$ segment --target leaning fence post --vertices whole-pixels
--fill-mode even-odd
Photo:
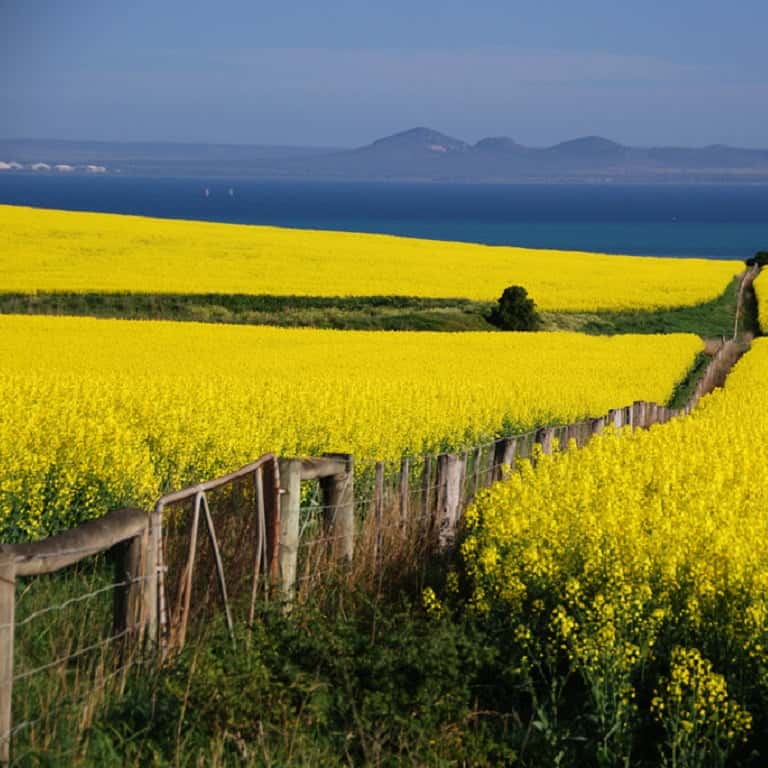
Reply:
[[[300,513],[301,473],[302,463],[300,459],[279,459],[279,473],[281,488],[279,503],[280,536],[279,543],[279,569],[281,581],[281,589],[283,597],[286,601],[292,601],[295,593],[298,551]]]
[[[15,569],[13,556],[0,554],[0,764],[8,765],[10,761],[12,721],[12,699],[14,668],[15,597]]]
[[[325,457],[341,459],[346,463],[345,472],[321,478],[320,482],[323,495],[323,504],[328,512],[332,512],[333,518],[333,534],[337,555],[340,559],[351,562],[354,554],[355,521],[354,498],[354,460],[352,455],[339,453],[324,453]]]

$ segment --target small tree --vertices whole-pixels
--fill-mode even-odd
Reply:
[[[503,330],[520,331],[534,331],[541,325],[541,320],[536,310],[535,303],[528,295],[525,287],[514,285],[506,288],[498,301],[498,305],[492,309],[487,318],[488,322]]]
[[[746,260],[747,266],[752,266],[757,265],[761,267],[768,266],[768,251],[758,251],[755,256],[751,258]]]

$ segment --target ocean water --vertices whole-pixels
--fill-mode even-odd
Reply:
[[[625,186],[613,184],[575,185],[494,185],[295,181],[13,174],[0,172],[0,203],[249,224],[270,224],[290,227],[387,233],[416,237],[532,247],[666,256],[745,259],[758,250],[768,250],[768,185],[701,185]]]

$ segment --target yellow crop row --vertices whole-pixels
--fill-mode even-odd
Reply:
[[[361,459],[390,459],[469,444],[532,425],[568,421],[642,399],[665,401],[702,346],[694,335],[594,337],[565,333],[516,334],[486,333],[351,332],[58,317],[0,316],[0,324],[0,515],[3,537],[35,537],[73,524],[123,502],[147,504],[162,490],[207,477],[271,451],[284,455],[310,455],[325,451],[351,452]]]
[[[619,256],[445,242],[380,235],[284,229],[272,227],[169,220],[0,206],[0,292],[56,291],[202,293],[345,296],[399,295],[496,300],[507,285],[523,285],[542,310],[643,309],[697,304],[717,297],[741,267],[733,262]]]
[[[630,764],[629,744],[619,740],[643,719],[660,721],[667,736],[664,760],[677,755],[678,765],[717,764],[749,730],[752,716],[764,718],[768,709],[768,469],[763,450],[768,441],[768,340],[759,339],[728,379],[726,387],[703,399],[692,415],[646,431],[611,433],[593,440],[582,450],[540,457],[483,493],[468,514],[469,534],[462,546],[475,606],[481,612],[504,616],[529,667],[543,669],[552,654],[567,661],[560,672],[579,677],[588,696],[579,704],[596,717],[609,744],[621,753],[614,764]]]

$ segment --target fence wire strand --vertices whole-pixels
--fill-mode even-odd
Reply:
[[[12,624],[0,624],[0,629],[6,629],[12,627],[20,628],[38,618],[52,612],[63,610],[71,605],[79,603],[110,591],[148,580],[149,577],[139,577],[119,582],[113,583],[103,587],[81,595],[68,599],[61,603],[51,605],[36,611],[27,616],[23,619]]]
[[[71,661],[101,647],[103,647],[128,635],[141,628],[142,624],[136,624],[108,637],[84,647],[70,654],[58,658],[48,663],[15,675],[9,680],[0,681],[0,685],[6,685],[10,682],[17,682],[31,677],[39,673]]]

